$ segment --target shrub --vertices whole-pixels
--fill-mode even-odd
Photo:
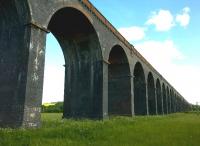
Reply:
[[[45,113],[63,113],[63,102],[58,102],[52,105],[46,106],[47,105],[42,105],[42,112]]]

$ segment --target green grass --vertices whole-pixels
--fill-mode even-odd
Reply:
[[[102,121],[80,120],[81,121],[71,120],[61,120],[61,114],[42,114],[42,122],[43,126],[39,129],[26,130],[22,129],[15,130],[9,129],[0,129],[0,146],[200,146],[200,115],[193,113],[188,113],[186,114],[181,113],[177,114],[173,114],[165,116],[134,117],[133,118],[127,117],[119,117],[111,118],[110,120]]]

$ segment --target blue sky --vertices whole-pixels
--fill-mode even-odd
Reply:
[[[200,53],[200,48],[198,44],[197,44],[200,40],[200,28],[199,30],[200,22],[200,8],[199,10],[200,1],[196,0],[144,0],[140,1],[136,0],[127,0],[123,1],[119,0],[90,0],[102,13],[116,28],[124,27],[137,26],[144,26],[147,20],[151,14],[150,13],[154,11],[158,11],[162,9],[164,10],[168,10],[174,15],[181,12],[184,7],[190,7],[190,22],[188,26],[184,29],[181,27],[176,26],[167,32],[156,32],[153,26],[149,28],[148,32],[147,37],[155,40],[170,38],[180,47],[182,51],[190,56],[190,59],[186,60],[192,63],[197,63]]]
[[[200,84],[200,49],[199,45],[200,39],[200,9],[197,7],[200,5],[200,1],[194,0],[144,0],[140,1],[136,0],[127,0],[123,1],[119,0],[90,0],[100,12],[124,35],[148,61],[191,103],[200,102],[200,92],[199,94],[200,87],[198,81]],[[46,60],[43,102],[63,100],[64,72],[63,63],[64,65],[64,59],[59,45],[53,36],[50,34],[47,38],[47,45]],[[53,87],[49,86],[52,85],[59,84],[56,91],[53,92]],[[52,78],[52,73],[57,75],[57,79],[54,75]]]

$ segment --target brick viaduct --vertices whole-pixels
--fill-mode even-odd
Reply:
[[[44,69],[46,36],[50,31],[55,36],[62,49],[65,60],[65,80],[64,109],[63,118],[82,118],[105,119],[112,115],[124,115],[128,116],[165,114],[189,110],[190,104],[147,62],[136,50],[89,1],[85,0],[0,0],[0,127],[40,127],[40,114],[42,98]]]

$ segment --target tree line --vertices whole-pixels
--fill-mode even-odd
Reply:
[[[44,104],[43,106],[42,104],[42,112],[45,113],[63,113],[63,102],[58,102],[52,105],[48,105],[48,106]]]

